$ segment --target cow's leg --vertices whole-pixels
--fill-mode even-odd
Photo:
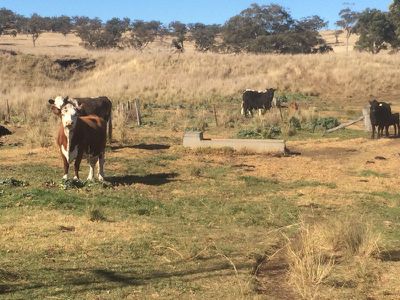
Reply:
[[[62,179],[67,180],[68,178],[68,176],[69,164],[67,160],[63,154],[62,152],[61,154],[63,162],[64,174],[62,178]]]
[[[99,155],[98,164],[98,177],[99,181],[104,181],[104,163],[105,161],[104,152]]]
[[[79,172],[81,160],[82,160],[83,152],[79,151],[75,160],[74,167],[75,176],[74,177],[75,180],[79,180]]]
[[[241,115],[245,116],[246,114],[244,107],[244,105],[242,102],[241,107]]]
[[[109,141],[111,144],[112,140],[112,115],[111,113],[109,118],[108,125],[108,135]]]
[[[262,115],[263,109],[258,109],[259,115],[260,117]]]
[[[93,181],[94,175],[94,169],[97,162],[99,158],[98,156],[90,156],[88,160],[89,162],[89,174],[87,178],[88,181]]]
[[[389,137],[389,125],[385,125],[385,133],[386,137]]]

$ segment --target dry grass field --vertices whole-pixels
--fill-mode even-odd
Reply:
[[[174,53],[160,42],[141,53],[133,51],[88,51],[79,47],[79,41],[72,35],[65,37],[48,33],[40,37],[34,49],[26,36],[0,37],[0,49],[19,51],[17,55],[0,52],[0,122],[5,121],[14,134],[0,138],[0,298],[9,299],[384,299],[400,299],[400,190],[398,172],[400,165],[400,140],[396,138],[370,139],[360,123],[327,136],[322,129],[310,130],[310,124],[320,117],[337,117],[341,122],[357,118],[372,96],[391,101],[394,112],[400,110],[400,59],[398,55],[381,54],[375,56],[353,52],[346,56],[340,44],[337,53],[322,55],[236,55],[202,54],[189,50],[181,54]],[[59,94],[74,96],[108,95],[115,105],[137,98],[141,100],[143,125],[137,126],[132,115],[114,110],[114,141],[106,147],[106,184],[63,181],[60,155],[54,144],[54,136],[58,122],[47,107],[47,100]],[[244,132],[257,133],[274,126],[281,128],[279,137],[287,140],[287,148],[301,155],[275,156],[233,151],[229,149],[192,151],[181,147],[183,132],[188,129],[203,129],[207,137],[237,137]],[[300,111],[294,114],[302,128],[293,129],[289,121],[292,113],[284,110],[282,120],[277,110],[251,118],[240,117],[241,91],[246,88],[263,89],[272,86],[277,87],[279,95],[300,103]],[[53,61],[67,57],[95,59],[94,69],[79,70],[75,67],[64,68]],[[88,167],[84,161],[81,167],[82,179],[87,175]],[[214,106],[217,114],[217,126],[213,112]]]

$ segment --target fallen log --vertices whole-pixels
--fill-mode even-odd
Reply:
[[[330,133],[338,130],[349,126],[354,124],[364,119],[364,116],[359,117],[358,119],[350,121],[346,123],[344,123],[334,128],[327,130],[326,129],[326,133]]]

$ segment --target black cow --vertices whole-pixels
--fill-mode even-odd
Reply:
[[[274,92],[277,90],[273,88],[270,88],[264,91],[246,90],[244,91],[242,99],[242,107],[241,114],[245,116],[246,116],[248,111],[252,116],[252,110],[254,109],[258,109],[261,114],[261,110],[267,110],[271,109],[272,105],[272,101],[274,97]]]
[[[108,137],[110,142],[112,138],[112,102],[108,97],[104,96],[89,98],[91,97],[77,98],[71,98],[58,96],[53,100],[52,98],[48,101],[53,109],[60,109],[64,103],[65,99],[79,107],[79,115],[82,116],[92,115],[96,115],[108,122]]]
[[[376,127],[378,127],[377,134],[377,138],[379,138],[381,134],[382,132],[383,134],[383,128],[385,128],[385,135],[389,137],[389,132],[388,130],[391,123],[392,117],[391,109],[390,104],[383,102],[379,102],[376,100],[372,100],[374,101],[370,101],[370,115],[372,130],[372,134],[371,138],[373,139],[375,137],[375,133]]]

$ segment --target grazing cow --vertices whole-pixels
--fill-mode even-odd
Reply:
[[[391,113],[390,125],[394,126],[394,130],[395,136],[399,136],[400,132],[400,114],[398,113],[393,113],[392,115]]]
[[[88,155],[88,159],[90,166],[88,180],[93,180],[95,164],[98,164],[98,180],[104,181],[104,169],[106,138],[106,121],[97,115],[79,116],[81,106],[77,106],[75,102],[64,99],[63,103],[60,108],[52,104],[52,111],[61,118],[61,125],[57,137],[57,145],[59,146],[64,166],[64,174],[63,179],[68,179],[69,164],[75,159],[74,167],[75,171],[75,179],[79,179],[79,169],[82,158],[84,154]]]
[[[370,116],[372,129],[372,133],[371,138],[374,140],[376,127],[378,127],[377,132],[377,138],[379,138],[381,134],[382,132],[383,134],[383,128],[385,128],[385,132],[386,136],[389,136],[389,131],[388,133],[389,126],[391,122],[392,116],[390,104],[383,102],[378,102],[377,100],[369,101],[370,105]]]
[[[74,103],[77,107],[80,106],[81,108],[79,112],[81,116],[92,115],[96,115],[108,122],[108,137],[110,142],[112,138],[112,104],[111,100],[107,97],[103,96],[99,97],[87,98],[73,98],[58,96],[54,99],[49,99],[48,101],[52,106],[59,109],[64,105],[64,100]]]
[[[264,91],[245,90],[243,94],[242,101],[242,105],[241,114],[246,116],[248,112],[252,115],[252,109],[258,109],[260,114],[262,110],[267,110],[271,109],[272,105],[272,101],[274,97],[274,93],[276,89],[270,88]]]

